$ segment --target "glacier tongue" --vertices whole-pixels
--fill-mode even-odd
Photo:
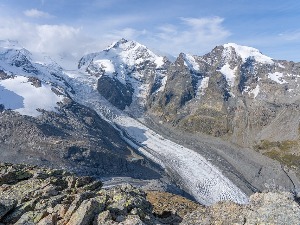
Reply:
[[[230,200],[241,204],[249,202],[247,196],[214,166],[199,154],[191,150],[166,139],[128,115],[112,106],[109,102],[100,95],[94,87],[95,80],[81,72],[72,71],[65,74],[72,74],[69,77],[69,82],[73,87],[76,93],[73,97],[75,101],[92,108],[101,116],[108,121],[120,131],[126,141],[146,156],[162,166],[174,179],[178,181],[178,184],[194,197],[199,202],[206,205],[210,205],[216,202],[224,200]]]

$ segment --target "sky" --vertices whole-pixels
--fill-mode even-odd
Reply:
[[[264,54],[276,59],[285,59],[300,62],[300,1],[294,0],[275,0],[269,1],[265,0],[84,0],[0,0],[0,40],[17,40],[23,46],[33,52],[42,52],[51,56],[79,59],[86,53],[101,51],[113,42],[123,38],[137,41],[162,54],[168,54],[176,56],[181,52],[197,55],[202,55],[209,52],[216,46],[231,42],[257,48]]]

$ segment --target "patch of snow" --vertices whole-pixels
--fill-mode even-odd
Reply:
[[[280,84],[288,83],[283,79],[283,73],[277,72],[273,73],[269,73],[268,75],[268,78]]]
[[[160,92],[164,91],[167,81],[168,76],[167,78],[167,76],[164,76],[161,81],[161,85],[160,88],[155,92]]]
[[[198,87],[197,86],[197,91],[196,98],[198,98],[198,99],[202,96],[200,95],[204,95],[205,93],[206,88],[208,87],[209,81],[209,77],[205,77],[203,78],[200,80],[199,80],[197,85]]]
[[[115,69],[113,63],[112,64],[111,60],[107,59],[97,59],[96,61],[95,59],[93,63],[97,65],[104,70],[106,70],[104,71],[108,74],[111,74],[115,72]]]
[[[248,92],[250,96],[252,94],[254,99],[255,98],[256,98],[259,93],[260,89],[259,85],[258,84],[255,88],[249,91]]]
[[[189,54],[184,54],[185,58],[185,62],[184,62],[186,66],[193,70],[198,71],[200,70],[198,69],[200,69],[198,64],[193,56]]]
[[[156,63],[156,68],[161,68],[164,64],[164,60],[163,59],[165,58],[161,57],[156,57],[154,61],[155,65]]]
[[[23,115],[34,116],[32,117],[38,116],[42,114],[35,109],[43,109],[49,111],[56,111],[57,103],[62,101],[64,97],[62,96],[58,96],[51,91],[51,86],[42,84],[42,86],[38,88],[34,86],[29,82],[27,77],[22,76],[18,76],[11,79],[2,80],[0,81],[1,93],[0,103],[4,104],[5,108],[10,108],[18,112]]]
[[[235,75],[237,68],[236,66],[234,69],[231,69],[229,64],[227,62],[219,71],[225,76],[226,80],[229,85],[229,86],[233,87],[234,85],[235,79]]]
[[[230,91],[229,93],[231,97],[235,98],[235,97],[234,93]]]
[[[272,58],[269,57],[264,55],[257,49],[251,47],[238,45],[234,43],[230,43],[226,44],[223,44],[224,48],[229,49],[230,47],[234,49],[237,54],[242,58],[243,62],[245,62],[249,57],[253,57],[256,61],[265,64],[272,64],[274,63],[272,59]]]
[[[281,64],[279,62],[277,65],[279,66],[277,67],[284,68],[286,67]]]

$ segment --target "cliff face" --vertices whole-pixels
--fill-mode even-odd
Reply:
[[[240,205],[230,202],[221,202],[209,207],[205,207],[179,196],[161,192],[145,192],[126,184],[108,189],[103,189],[101,182],[89,177],[77,177],[67,172],[22,165],[0,164],[0,224],[17,224],[60,225],[65,224],[69,225],[126,224],[131,225],[136,224],[255,224],[259,223],[268,224],[298,224],[300,220],[300,207],[291,194],[287,193],[257,193],[251,196],[249,205]]]
[[[281,60],[274,60],[260,53],[257,49],[233,44],[228,44],[223,46],[218,46],[209,53],[203,56],[192,56],[181,53],[176,61],[169,66],[166,74],[167,80],[165,87],[158,95],[154,102],[149,103],[148,112],[160,117],[161,120],[185,131],[193,133],[202,133],[223,138],[244,147],[252,147],[263,140],[267,140],[271,142],[291,140],[299,143],[299,117],[298,113],[299,103],[299,92],[298,88],[300,72],[299,63],[290,62]]]

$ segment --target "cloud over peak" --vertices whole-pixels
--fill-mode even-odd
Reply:
[[[32,9],[24,11],[24,15],[28,17],[35,18],[49,18],[53,17],[53,16],[46,12],[41,11],[36,9]]]

